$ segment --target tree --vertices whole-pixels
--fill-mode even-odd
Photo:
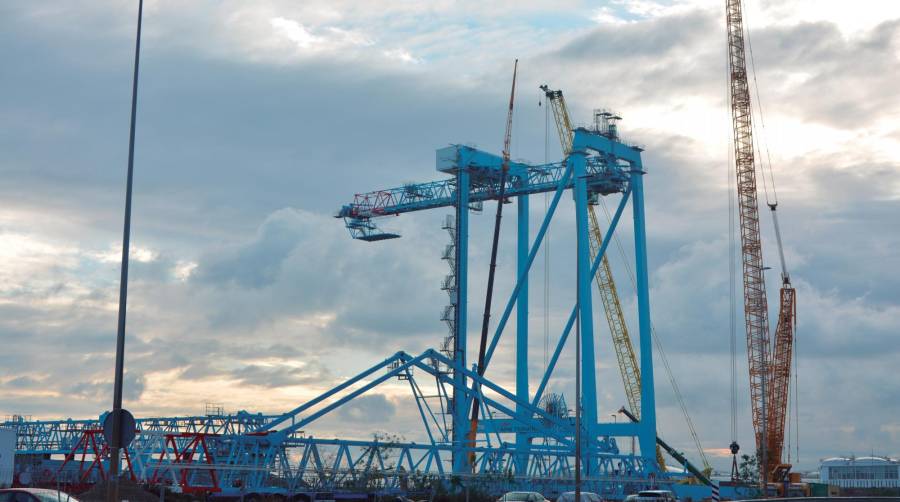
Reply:
[[[758,483],[759,477],[759,464],[757,455],[751,456],[747,454],[743,454],[741,457],[741,461],[739,465],[739,479],[743,482],[749,484],[754,484]]]

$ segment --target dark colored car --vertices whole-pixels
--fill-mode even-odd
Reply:
[[[0,489],[0,502],[81,502],[76,498],[64,492],[50,489],[24,488],[14,488],[12,489]]]

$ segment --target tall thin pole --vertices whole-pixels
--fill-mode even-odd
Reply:
[[[121,269],[115,368],[112,435],[110,447],[110,474],[107,498],[110,502],[116,502],[119,497],[118,483],[121,442],[120,417],[122,410],[122,401],[127,294],[131,217],[134,153],[140,46],[143,0],[139,0],[134,65],[128,161]]]
[[[580,304],[581,300],[580,289],[580,280],[576,289],[576,361],[575,400],[576,404],[575,425],[575,502],[581,502],[581,458],[582,454],[581,433],[581,410],[582,406],[581,385],[581,312]],[[581,269],[582,262],[579,260],[577,264],[577,276],[580,277],[583,272]]]
[[[518,58],[514,64],[514,69],[506,124],[504,146],[499,184],[499,198],[497,204],[489,270],[479,350],[477,370],[479,376],[483,376],[486,370],[485,361],[495,275],[497,263],[497,257],[507,175],[509,167],[511,138],[513,119]],[[469,447],[474,448],[477,434],[480,401],[477,393],[473,396],[468,443]],[[475,455],[474,450],[470,450],[469,459],[473,471],[475,467],[474,459]],[[527,367],[527,361],[518,361],[517,368]],[[526,308],[519,305],[519,309]]]

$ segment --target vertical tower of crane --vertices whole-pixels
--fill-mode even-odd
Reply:
[[[760,458],[761,483],[766,481],[767,453],[766,449],[769,337],[767,301],[763,270],[754,150],[752,132],[751,105],[745,52],[741,0],[727,0],[726,7],[731,105],[742,258],[745,323],[747,338],[752,417]]]
[[[771,360],[768,310],[762,256],[752,123],[752,110],[747,71],[741,0],[726,0],[726,17],[731,107],[741,243],[745,323],[747,339],[752,417],[760,464],[760,483],[764,484],[776,476],[776,471],[783,475],[791,467],[781,463],[789,378],[794,317],[794,294],[785,265],[775,210],[777,203],[770,205],[775,222],[782,265],[783,284],[775,342],[774,361]],[[737,445],[733,442],[732,451],[736,451]]]
[[[638,362],[628,330],[609,262],[605,254],[603,255],[595,279],[598,291],[607,319],[624,386],[629,409],[639,421],[641,414],[641,377]],[[561,90],[552,90],[545,84],[539,87],[544,91],[548,104],[551,108],[557,128],[563,155],[567,157],[570,152],[574,133],[565,99]],[[596,256],[603,244],[603,233],[592,204],[588,211],[590,230],[590,247],[592,258]],[[657,460],[661,470],[665,470],[665,460],[659,447],[657,447]]]

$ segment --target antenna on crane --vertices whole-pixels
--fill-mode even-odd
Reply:
[[[509,169],[512,126],[518,58],[514,63],[514,69],[506,123],[501,171],[499,181],[499,196],[497,204],[489,270],[479,350],[477,369],[479,376],[483,376],[485,371],[485,356],[486,352],[493,290],[498,250],[498,246],[507,175]],[[468,441],[470,447],[474,447],[477,431],[480,400],[475,392],[471,413],[471,424]],[[469,455],[469,463],[474,469],[474,450]]]

